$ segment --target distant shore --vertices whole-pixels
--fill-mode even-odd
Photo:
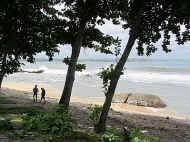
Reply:
[[[190,120],[190,118],[188,115],[187,117],[181,116],[176,115],[175,112],[169,111],[168,112],[167,108],[155,108],[139,106],[132,105],[119,103],[112,103],[112,106],[111,106],[113,110],[124,113],[139,114],[146,115],[163,117],[167,117],[176,119],[185,120]],[[21,94],[16,92],[18,91],[22,91],[21,95],[22,94],[28,94],[24,97],[32,97],[32,90],[33,84],[19,83],[4,83],[2,87],[8,90],[9,89],[15,90],[15,95],[19,95]],[[76,103],[78,102],[84,104],[95,104],[102,105],[103,103],[103,99],[90,99],[76,96],[72,96],[71,101],[71,102]],[[58,103],[61,93],[62,92],[57,92],[59,91],[55,89],[50,86],[46,85],[45,87],[47,91],[47,97],[50,101],[52,99],[57,101]],[[39,84],[39,88],[43,86]],[[23,93],[26,92],[28,93]]]

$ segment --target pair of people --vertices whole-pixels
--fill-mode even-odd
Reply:
[[[39,90],[38,89],[37,85],[35,85],[35,87],[33,89],[33,98],[34,102],[37,102],[37,98]],[[41,98],[40,103],[41,103],[43,99],[45,104],[46,102],[45,98],[46,92],[44,88],[41,88]]]

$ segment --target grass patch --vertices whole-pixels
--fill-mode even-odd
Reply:
[[[19,138],[19,139],[24,136],[23,123],[22,115],[26,113],[33,114],[37,114],[43,112],[44,112],[43,108],[36,106],[27,107],[21,106],[22,107],[12,104],[5,104],[12,102],[7,99],[7,98],[0,96],[0,104],[3,104],[0,107],[0,132],[5,135],[12,139],[16,139]]]
[[[4,96],[0,96],[0,132],[5,135],[14,140],[32,142],[40,142],[44,141],[57,142],[63,142],[61,141],[70,142],[126,142],[126,138],[120,130],[108,128],[104,133],[98,134],[93,133],[92,135],[80,131],[79,132],[75,123],[72,119],[70,113],[66,108],[55,105],[51,105],[52,111],[47,112],[45,109],[39,106],[27,106],[27,107],[15,104],[15,103]],[[158,138],[150,136],[145,136],[138,131],[140,130],[136,130],[131,133],[129,138],[131,142],[159,142]],[[89,111],[90,119],[95,123],[99,117],[102,107],[100,106],[90,106]]]
[[[100,138],[96,135],[90,135],[86,133],[78,131],[74,131],[72,135],[67,137],[55,138],[49,141],[52,142],[64,142],[62,141],[71,142],[100,142]]]
[[[112,128],[107,128],[105,132],[101,134],[101,142],[126,142],[123,132],[119,131],[119,130]]]
[[[0,104],[15,104],[15,102],[6,98],[7,97],[1,96],[0,97]]]
[[[135,129],[137,130],[133,130],[130,135],[131,142],[160,142],[159,138],[157,137],[151,136],[147,136],[143,135],[139,129]]]
[[[21,115],[13,114],[9,114],[8,118],[10,122],[13,127],[18,129],[21,128],[22,128],[23,122],[22,117],[21,119]]]
[[[9,120],[5,119],[4,117],[0,117],[0,132],[4,132],[12,129],[12,126]]]
[[[43,108],[38,106],[24,107],[15,107],[17,106],[13,107],[15,106],[11,107],[7,106],[8,107],[0,107],[0,115],[3,114],[16,114],[31,113],[37,113],[44,112],[44,109]]]

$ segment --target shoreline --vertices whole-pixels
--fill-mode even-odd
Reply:
[[[176,113],[172,111],[167,110],[167,108],[159,108],[147,107],[131,105],[127,104],[117,103],[112,103],[111,108],[116,111],[124,113],[137,114],[152,116],[164,117],[164,118],[168,117],[174,119],[176,119],[184,121],[190,121],[190,116],[184,116],[176,115]],[[25,96],[29,98],[31,97],[32,99],[32,90],[33,84],[25,83],[11,83],[5,82],[2,87],[2,89],[6,91],[7,90],[15,91],[15,95],[19,95],[19,91],[20,93],[21,94],[28,94]],[[71,99],[71,103],[81,103],[87,105],[91,105],[89,104],[96,105],[103,105],[103,100],[101,99],[93,99],[85,98],[77,96],[72,96]],[[48,93],[47,92],[47,97],[49,101],[54,100],[57,102],[58,102],[60,97],[60,93],[58,90],[54,89],[50,86],[46,84],[45,85],[39,84],[39,89],[41,86],[45,86],[46,89]]]

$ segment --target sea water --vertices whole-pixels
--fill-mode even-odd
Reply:
[[[157,95],[167,104],[169,109],[174,110],[181,115],[186,115],[190,116],[190,60],[186,59],[187,60],[174,60],[146,59],[130,58],[126,64],[125,68],[124,73],[121,77],[117,86],[116,93],[144,93]],[[38,60],[35,64],[31,64],[25,63],[25,65],[21,68],[26,71],[32,71],[43,70],[44,72],[39,74],[35,73],[17,73],[8,76],[5,80],[7,82],[12,82],[23,83],[23,82],[35,84],[47,84],[54,88],[58,90],[57,97],[60,97],[62,90],[64,86],[65,78],[67,70],[67,66],[61,60],[55,59],[52,63],[45,60]],[[77,72],[75,79],[72,95],[92,99],[102,99],[103,101],[104,95],[102,86],[102,80],[98,77],[97,73],[101,71],[101,69],[106,67],[115,62],[110,59],[101,59],[97,60],[93,59],[86,59],[84,60],[80,60],[80,63],[86,64],[87,68],[82,72]]]

